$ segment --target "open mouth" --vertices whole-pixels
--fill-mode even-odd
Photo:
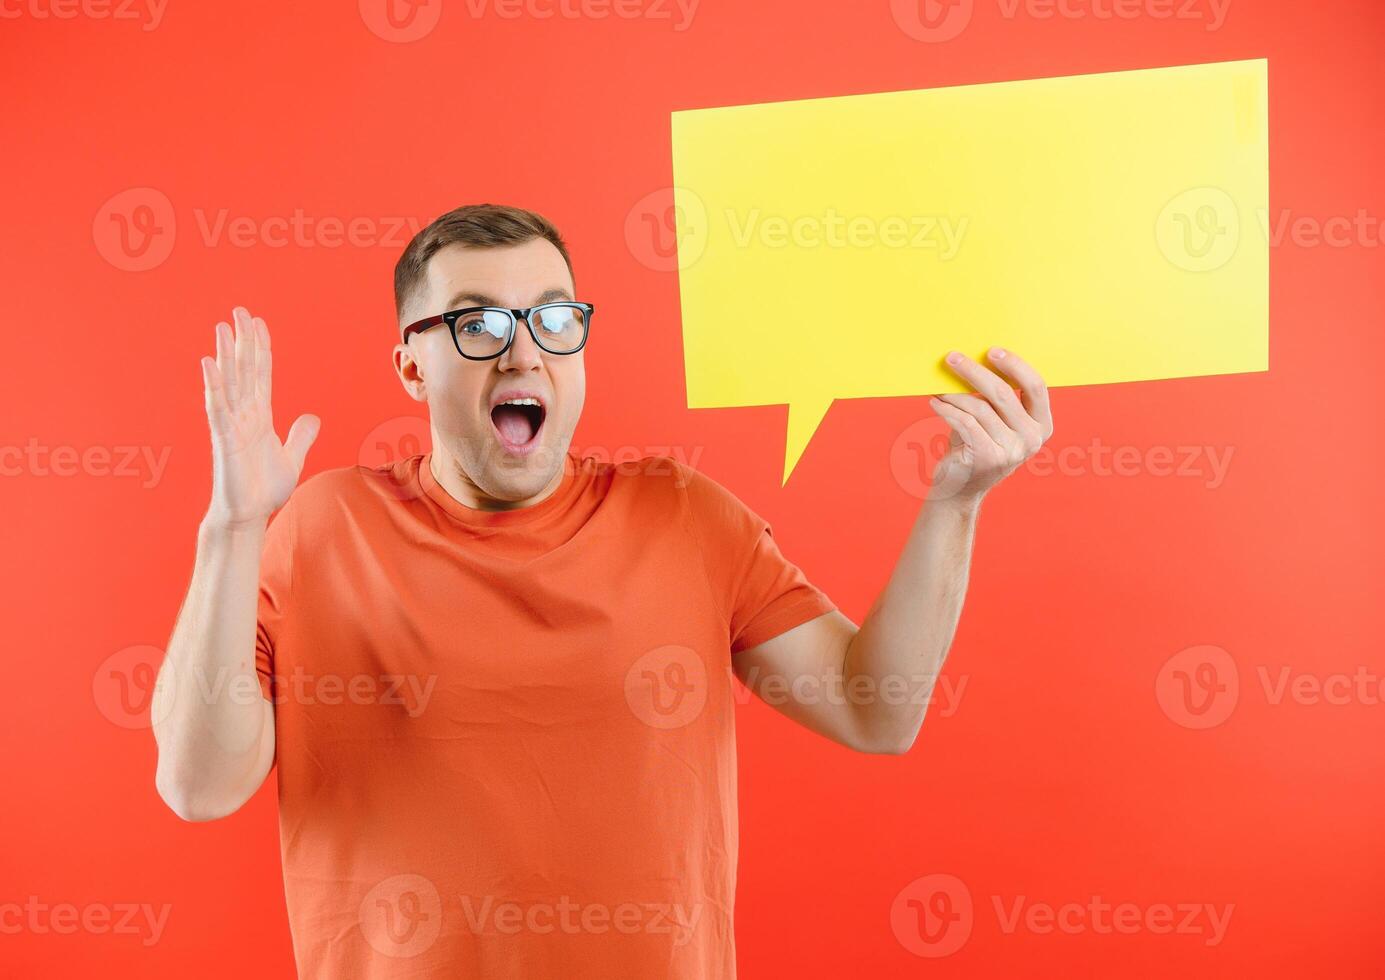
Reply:
[[[503,444],[510,450],[525,450],[535,445],[546,415],[545,407],[538,404],[502,404],[494,406],[491,413],[492,422]]]

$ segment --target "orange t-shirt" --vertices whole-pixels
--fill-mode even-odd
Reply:
[[[299,975],[310,980],[372,978],[729,978],[735,975],[733,913],[738,837],[731,655],[836,608],[778,549],[768,524],[714,480],[664,455],[618,465],[568,452],[560,488],[535,506],[506,512],[482,512],[457,502],[437,483],[423,454],[383,466],[332,469],[306,480],[269,524],[261,570],[257,656],[263,693],[275,702],[281,845],[288,913]]]

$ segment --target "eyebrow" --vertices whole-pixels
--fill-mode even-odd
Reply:
[[[447,311],[472,306],[484,306],[508,308],[501,302],[487,295],[470,291],[462,291],[451,297],[446,307]],[[566,289],[555,287],[544,291],[531,305],[539,305],[550,302],[561,301],[574,301]]]

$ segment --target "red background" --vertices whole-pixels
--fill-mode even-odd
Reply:
[[[1339,248],[1295,237],[1271,248],[1271,370],[1267,373],[1054,390],[1054,452],[1064,447],[1204,447],[1232,455],[1225,478],[1100,471],[1018,472],[983,505],[967,605],[946,670],[965,695],[949,717],[935,707],[911,755],[859,757],[794,727],[758,702],[741,709],[742,843],[737,935],[742,976],[1379,976],[1385,955],[1378,909],[1385,863],[1381,611],[1381,269],[1385,8],[1371,0],[1317,4],[1233,1],[1219,30],[1205,20],[1035,15],[979,0],[963,33],[942,44],[910,38],[886,3],[702,2],[686,31],[663,19],[471,16],[463,1],[445,3],[433,31],[412,44],[382,40],[352,3],[171,3],[157,29],[111,17],[45,18],[46,0],[6,0],[0,32],[4,89],[3,446],[168,448],[162,478],[119,476],[94,459],[76,476],[29,462],[0,479],[7,525],[5,771],[0,902],[169,905],[162,937],[25,929],[0,933],[0,972],[8,975],[291,976],[272,783],[230,820],[183,824],[155,796],[153,737],[111,705],[129,647],[165,645],[185,587],[211,478],[198,357],[213,350],[212,325],[240,303],[265,316],[275,338],[277,424],[311,410],[325,423],[307,472],[355,463],[423,418],[392,375],[391,268],[405,239],[363,247],[237,245],[204,237],[196,216],[354,218],[431,217],[462,202],[513,202],[547,213],[570,238],[581,297],[597,304],[579,449],[680,453],[769,518],[784,549],[858,623],[883,585],[921,503],[897,473],[904,430],[931,415],[923,397],[838,402],[781,491],[785,407],[692,411],[685,408],[676,272],[651,268],[654,243],[626,237],[633,207],[670,182],[669,111],[677,109],[1261,57],[1270,71],[1271,213],[1314,222],[1366,212],[1377,224]],[[1234,904],[1223,943],[1199,935],[1002,929],[992,898],[1002,901]],[[971,937],[946,958],[917,958],[891,926],[891,904],[913,880],[954,874],[975,906]],[[1239,677],[1239,699],[1220,725],[1190,729],[1161,707],[1173,656],[1204,644],[1224,649]],[[177,229],[168,258],[143,272],[117,268],[103,206],[130,188],[154,188],[171,202]],[[1266,692],[1283,669],[1321,679],[1362,670],[1375,682],[1338,705]]]

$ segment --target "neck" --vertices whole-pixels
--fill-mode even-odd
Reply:
[[[453,455],[441,443],[435,436],[429,462],[430,470],[437,483],[454,499],[468,508],[484,511],[509,511],[532,506],[551,496],[561,485],[565,473],[566,459],[562,460],[549,480],[536,492],[512,499],[494,497],[482,490],[471,478]],[[517,492],[524,493],[522,486]]]

